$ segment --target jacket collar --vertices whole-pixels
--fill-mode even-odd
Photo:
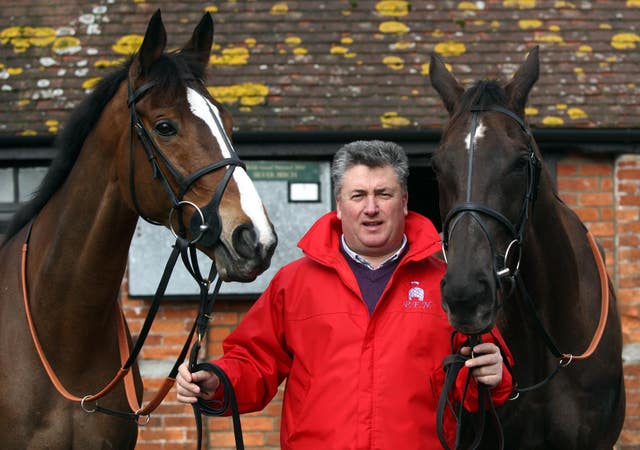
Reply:
[[[344,259],[339,250],[342,233],[341,221],[337,217],[336,211],[331,211],[318,219],[310,228],[298,243],[298,247],[309,257],[325,265],[335,265],[338,259]],[[419,214],[409,211],[405,221],[405,234],[408,240],[409,248],[403,261],[424,259],[440,250],[440,237],[435,227],[430,220]]]

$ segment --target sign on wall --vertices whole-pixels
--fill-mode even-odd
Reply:
[[[297,243],[310,226],[322,215],[332,209],[332,198],[330,176],[330,166],[329,162],[305,161],[247,161],[247,172],[252,179],[261,197],[278,235],[278,244],[269,269],[251,283],[230,282],[222,284],[220,294],[234,294],[259,295],[266,287],[279,268],[302,255],[301,251],[297,248]],[[175,239],[167,228],[152,225],[144,221],[139,221],[130,249],[128,267],[128,287],[130,296],[151,296],[155,293],[167,260],[171,252]],[[166,295],[175,296],[194,296],[199,294],[198,286],[179,260],[166,290]],[[208,274],[210,267],[210,260],[203,253],[197,252],[202,274]]]

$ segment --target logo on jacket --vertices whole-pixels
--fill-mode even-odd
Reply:
[[[407,309],[430,309],[433,303],[429,300],[425,300],[425,295],[424,291],[420,286],[420,281],[411,281],[411,286],[408,292],[407,300],[404,301],[403,306]]]

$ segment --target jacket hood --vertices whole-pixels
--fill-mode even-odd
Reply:
[[[310,228],[298,243],[298,247],[308,256],[321,263],[328,265],[336,265],[336,258],[340,257],[341,253],[334,250],[339,247],[342,230],[341,222],[337,216],[337,212],[334,210],[320,217]],[[428,257],[441,250],[441,239],[433,223],[425,217],[417,213],[409,211],[405,219],[405,233],[408,240],[409,248],[404,260],[420,260]]]

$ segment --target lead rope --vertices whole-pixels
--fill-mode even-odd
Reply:
[[[453,331],[451,338],[451,345],[452,353],[443,360],[443,368],[445,372],[445,381],[439,399],[436,412],[436,427],[439,440],[445,450],[452,450],[447,441],[444,432],[444,418],[447,407],[457,423],[454,445],[453,449],[457,450],[461,449],[463,434],[464,405],[471,378],[471,371],[467,372],[461,397],[457,410],[451,400],[450,395],[460,371],[464,366],[465,362],[472,357],[463,355],[455,350],[454,339],[457,332]],[[473,450],[477,449],[481,442],[485,426],[485,414],[490,413],[498,438],[498,449],[503,450],[504,446],[503,430],[490,393],[490,388],[477,382],[478,413],[472,415],[473,419],[474,440],[468,447]],[[469,336],[463,346],[473,347],[482,341],[478,336]]]
[[[212,312],[222,281],[218,276],[212,295],[207,294],[212,281],[217,275],[213,262],[208,278],[204,279],[201,275],[196,254],[195,247],[190,246],[190,259],[183,255],[185,266],[200,287],[200,298],[198,315],[194,324],[197,337],[191,349],[188,364],[190,373],[202,370],[213,372],[219,378],[223,391],[223,400],[205,401],[201,399],[192,405],[197,429],[197,449],[201,450],[203,441],[203,426],[202,415],[217,416],[225,416],[230,410],[232,415],[235,442],[237,450],[244,450],[244,444],[238,406],[233,386],[225,372],[218,366],[209,362],[198,363],[198,357],[204,337],[208,328],[208,323],[212,316]]]

